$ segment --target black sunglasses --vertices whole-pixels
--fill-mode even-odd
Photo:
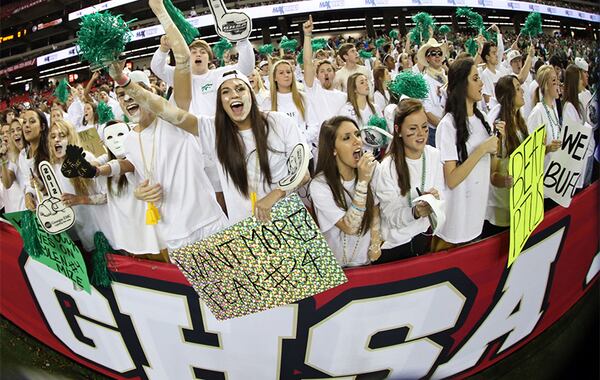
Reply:
[[[443,56],[443,52],[438,50],[439,51],[431,51],[427,53],[427,56],[434,56],[441,57]]]

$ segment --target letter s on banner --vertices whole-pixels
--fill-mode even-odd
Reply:
[[[131,358],[107,300],[93,287],[91,294],[81,291],[74,291],[72,281],[50,268],[32,259],[28,259],[24,267],[33,292],[48,325],[56,337],[75,353],[90,360],[121,373],[136,369],[136,366]],[[91,345],[77,337],[79,331],[75,332],[64,312],[57,297],[56,291],[67,294],[72,297],[76,304],[70,307],[75,310],[73,319],[76,323],[84,339],[90,340]],[[100,323],[114,328],[110,328],[100,325]]]
[[[390,369],[389,378],[421,378],[429,372],[436,361],[443,347],[426,337],[455,327],[466,299],[449,281],[439,284],[398,294],[362,300],[353,301],[310,329],[306,364],[334,377]],[[406,327],[408,331],[404,343],[376,349],[369,348],[372,337],[377,333]],[[435,318],[422,318],[426,315],[435,315]]]
[[[491,342],[505,335],[504,341],[496,354],[509,348],[527,336],[532,332],[542,315],[544,298],[547,292],[550,272],[552,265],[556,258],[565,231],[564,227],[545,239],[522,252],[512,265],[502,291],[502,297],[496,302],[491,311],[475,332],[447,363],[440,365],[434,373],[433,378],[443,378],[454,375],[475,366],[485,352]]]

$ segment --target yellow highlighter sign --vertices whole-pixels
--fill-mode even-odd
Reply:
[[[510,243],[508,261],[508,267],[514,262],[521,252],[531,234],[544,218],[544,186],[543,181],[545,149],[545,128],[543,124],[532,134],[510,155],[508,172],[513,178],[514,184],[510,190]]]

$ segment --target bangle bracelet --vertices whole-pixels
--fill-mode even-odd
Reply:
[[[360,212],[366,212],[366,208],[361,208],[357,206],[353,203],[351,203],[351,207],[355,209]]]

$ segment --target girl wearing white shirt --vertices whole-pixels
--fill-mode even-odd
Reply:
[[[1,172],[2,184],[4,189],[5,205],[5,213],[25,210],[24,197],[24,191],[16,179],[17,177],[19,156],[24,147],[25,141],[23,135],[21,123],[18,119],[14,119],[10,122],[8,134],[8,141],[6,147],[7,150],[3,153],[1,152],[2,148],[0,148]]]
[[[270,95],[269,91],[266,89],[262,79],[257,69],[254,69],[251,74],[248,78],[256,97],[258,104],[262,104]]]
[[[556,101],[559,97],[559,84],[556,72],[552,66],[548,65],[544,65],[539,69],[536,77],[542,97],[540,100],[537,91],[534,95],[534,103],[536,104],[529,115],[527,121],[528,130],[530,134],[542,125],[545,125],[546,133],[546,155],[544,165],[545,169],[550,161],[551,154],[561,148],[561,122],[555,105]]]
[[[369,118],[373,115],[380,117],[382,116],[382,110],[372,103],[369,97],[370,93],[368,79],[365,75],[359,73],[355,73],[348,78],[347,87],[347,102],[338,112],[339,115],[348,117],[352,119],[356,122],[360,129],[368,124]]]
[[[374,90],[374,103],[378,109],[383,110],[390,102],[390,94],[386,87],[386,85],[391,79],[390,73],[385,67],[381,66],[376,66],[373,71],[375,92]]]
[[[509,205],[509,190],[513,183],[513,178],[508,175],[508,162],[510,154],[516,149],[528,135],[527,126],[520,111],[524,104],[524,91],[518,78],[514,75],[508,75],[499,79],[495,86],[495,92],[498,103],[488,114],[488,123],[502,132],[500,147],[496,156],[492,158],[492,168],[490,192],[486,213],[486,223],[484,227],[485,235],[490,236],[503,231],[510,224]]]
[[[84,131],[91,128],[97,128],[97,122],[98,118],[97,113],[97,107],[95,103],[87,100],[84,104],[84,115],[82,124],[80,128],[78,128],[78,132]]]
[[[369,186],[376,163],[372,153],[362,154],[361,134],[355,121],[349,118],[338,116],[327,121],[322,125],[319,140],[319,158],[314,179],[311,181],[310,188],[315,212],[319,226],[340,265],[346,267],[365,265],[380,257],[379,209],[374,204],[373,194]]]
[[[382,256],[374,263],[382,263],[417,256],[429,251],[429,240],[423,233],[431,226],[428,217],[432,211],[426,203],[420,202],[413,206],[411,201],[423,193],[432,193],[438,200],[444,185],[443,169],[439,150],[427,144],[429,130],[423,104],[419,101],[411,98],[400,101],[394,119],[394,135],[388,154],[376,169],[372,185],[375,194],[380,204],[382,237],[385,242],[382,247]]]
[[[446,222],[443,227],[439,228],[432,242],[432,250],[437,251],[447,249],[476,239],[482,232],[488,198],[491,169],[490,153],[496,153],[498,138],[490,135],[491,129],[483,113],[475,106],[482,98],[483,85],[473,59],[463,58],[455,61],[450,68],[448,78],[448,100],[446,106],[446,114],[439,123],[436,135],[436,145],[440,150],[444,169],[445,183],[448,190],[444,193],[446,200]]]
[[[576,122],[582,125],[589,130],[590,137],[588,141],[584,159],[584,164],[581,170],[581,174],[577,182],[576,187],[581,188],[590,184],[585,182],[584,178],[589,166],[593,165],[593,154],[595,147],[595,141],[593,136],[592,127],[587,123],[584,109],[584,105],[580,103],[579,93],[585,89],[583,79],[582,71],[576,66],[572,64],[567,67],[565,73],[565,77],[563,99],[564,102],[562,115],[563,117],[563,123],[570,121]]]

